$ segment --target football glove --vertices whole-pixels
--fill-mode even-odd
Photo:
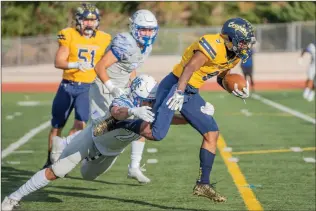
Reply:
[[[155,114],[149,110],[153,109],[152,108],[148,106],[141,106],[143,107],[139,107],[129,108],[128,110],[128,114],[131,115],[129,116],[134,115],[134,117],[139,118],[147,122],[152,122],[156,119],[154,119]]]
[[[90,62],[79,62],[79,66],[78,69],[83,72],[85,72],[93,68],[93,64],[92,66]]]
[[[167,101],[166,105],[168,105],[168,108],[172,110],[177,111],[175,110],[181,111],[184,101],[184,93],[182,91],[178,90],[177,89],[174,93],[174,95]]]
[[[213,105],[211,103],[207,102],[206,102],[205,106],[202,106],[201,108],[201,112],[208,115],[213,116],[215,111],[215,109]]]
[[[234,85],[234,91],[233,89],[232,94],[239,98],[244,99],[248,98],[250,94],[249,91],[249,84],[247,80],[246,83],[246,88],[245,86],[241,92],[238,88],[238,84],[236,82]]]

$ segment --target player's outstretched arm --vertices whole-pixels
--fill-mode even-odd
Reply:
[[[97,75],[103,83],[106,83],[110,79],[107,73],[107,68],[108,68],[113,64],[117,62],[118,60],[113,54],[111,50],[110,50],[106,52],[98,63],[96,64],[95,69]]]
[[[151,107],[147,106],[137,107],[132,108],[122,107],[120,107],[115,106],[111,108],[111,114],[115,119],[120,120],[124,120],[130,117],[131,116],[141,119],[147,122],[153,122],[154,120],[154,113],[151,112]]]
[[[208,57],[203,54],[202,52],[198,51],[195,52],[195,53],[189,61],[185,66],[182,74],[179,79],[178,86],[178,90],[184,92],[187,84],[191,77],[193,73],[199,69],[208,61]]]
[[[180,77],[178,82],[178,86],[174,94],[167,102],[168,108],[172,110],[177,110],[181,111],[184,100],[184,92],[187,85],[193,73],[196,71],[205,64],[208,60],[207,56],[205,56],[202,52],[198,51],[195,52],[195,53],[189,61],[185,66],[183,71]]]

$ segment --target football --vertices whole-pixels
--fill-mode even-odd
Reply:
[[[234,84],[236,83],[238,84],[238,88],[241,92],[243,88],[246,87],[246,81],[243,76],[239,74],[234,73],[232,74],[227,74],[224,78],[222,83],[225,89],[230,93],[234,90]]]

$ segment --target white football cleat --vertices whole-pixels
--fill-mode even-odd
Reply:
[[[18,201],[17,201],[13,199],[11,199],[7,197],[5,197],[2,203],[1,208],[2,211],[11,211],[15,208],[13,207],[18,207],[19,205]]]
[[[145,184],[150,182],[151,180],[143,174],[140,168],[130,168],[129,164],[128,167],[128,178],[134,179],[136,180],[140,183],[145,183]]]
[[[58,136],[54,136],[52,139],[52,150],[50,154],[50,159],[52,163],[54,163],[58,160],[66,146],[63,141],[65,139]]]

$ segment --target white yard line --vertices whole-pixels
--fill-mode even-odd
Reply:
[[[273,107],[280,110],[288,113],[299,118],[311,123],[316,124],[316,119],[313,118],[309,116],[292,109],[285,106],[277,103],[273,101],[267,99],[257,94],[253,94],[250,96],[254,99],[261,101],[263,103]]]
[[[7,148],[3,150],[1,154],[2,154],[1,157],[3,159],[9,155],[14,151],[20,147],[21,146],[28,142],[32,138],[43,130],[49,127],[51,123],[49,122],[51,121],[48,121],[41,124],[41,125],[35,128],[34,128],[27,133],[17,141],[8,146]]]

